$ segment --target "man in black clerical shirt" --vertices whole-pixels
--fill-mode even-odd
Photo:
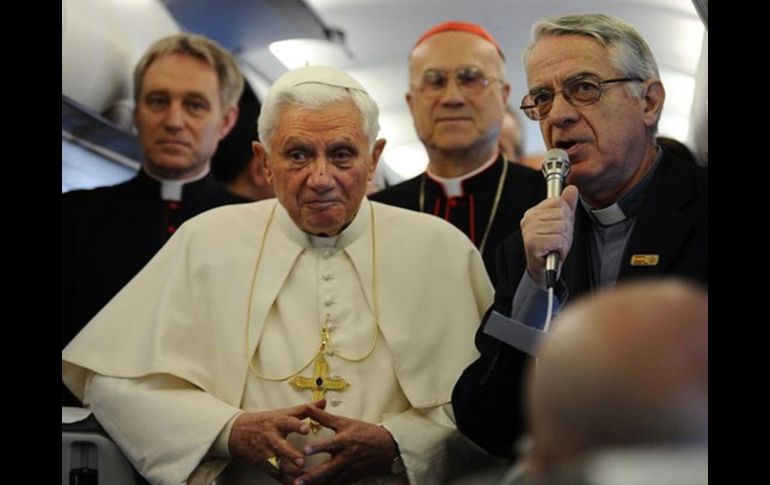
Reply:
[[[138,175],[127,182],[114,186],[68,192],[62,195],[63,238],[62,313],[62,347],[66,345],[99,310],[148,262],[177,228],[186,220],[213,207],[247,200],[230,194],[218,186],[209,171],[211,158],[220,140],[231,130],[238,116],[238,100],[244,88],[243,77],[232,55],[213,41],[199,35],[179,34],[161,39],[153,44],[138,63],[134,72],[134,118],[144,156],[144,163]],[[63,405],[77,404],[75,398],[63,387]]]
[[[600,14],[578,14],[542,20],[533,27],[533,41],[524,58],[529,89],[520,106],[529,118],[538,122],[546,147],[566,150],[572,165],[562,195],[544,200],[528,211],[521,221],[521,228],[499,246],[494,309],[501,314],[529,326],[543,327],[548,301],[545,285],[545,257],[555,251],[563,262],[555,286],[555,309],[579,295],[626,280],[674,275],[708,285],[707,233],[707,172],[654,141],[666,94],[650,47],[632,26],[620,19]],[[524,431],[522,416],[522,373],[529,356],[515,346],[493,337],[493,320],[486,317],[476,335],[476,345],[482,355],[464,371],[454,388],[452,402],[458,428],[486,450],[501,456],[517,456],[516,442]]]
[[[523,213],[545,197],[545,187],[542,175],[536,171],[508,161],[498,149],[498,138],[510,89],[506,72],[504,55],[499,45],[487,31],[478,25],[460,22],[447,22],[432,27],[420,37],[411,51],[409,63],[410,87],[406,97],[418,136],[427,150],[429,162],[426,172],[416,177],[372,195],[370,199],[414,210],[430,213],[447,220],[464,232],[481,252],[490,279],[495,283],[494,261],[497,245],[508,235],[517,230]]]
[[[239,111],[239,118],[235,125],[227,136],[221,140],[216,151],[211,160],[211,170],[218,183],[231,193],[253,201],[276,197],[271,184],[267,180],[265,170],[261,167],[253,153],[251,146],[252,142],[256,139],[257,119],[260,113],[261,105],[254,92],[247,83],[238,103]]]

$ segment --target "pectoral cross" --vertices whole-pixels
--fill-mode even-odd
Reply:
[[[322,328],[322,341],[314,367],[314,372],[312,377],[296,376],[289,380],[290,384],[299,390],[312,390],[312,400],[316,401],[320,399],[325,398],[325,394],[328,390],[341,391],[350,386],[342,377],[329,377],[329,365],[324,357],[324,352],[333,355],[333,353],[328,346],[331,332],[326,322]],[[310,419],[310,425],[314,435],[320,428],[320,424]]]

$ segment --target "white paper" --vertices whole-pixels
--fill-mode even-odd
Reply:
[[[526,353],[532,356],[536,356],[537,351],[540,341],[547,333],[518,321],[505,317],[497,312],[493,311],[487,321],[483,332],[502,342]]]
[[[69,424],[85,420],[91,415],[91,410],[89,409],[78,407],[68,407],[62,406],[62,424]]]

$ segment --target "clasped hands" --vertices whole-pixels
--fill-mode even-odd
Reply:
[[[278,410],[242,413],[232,426],[228,444],[232,458],[250,461],[282,483],[297,485],[306,485],[322,483],[333,483],[338,484],[353,483],[370,474],[387,473],[390,465],[398,454],[398,449],[390,433],[384,428],[375,424],[331,414],[325,411],[326,401],[323,399],[315,402]],[[309,434],[310,428],[307,417],[336,432],[333,436],[307,445],[301,453],[285,439],[290,433]],[[330,453],[331,459],[313,468],[305,469],[305,457],[319,453]]]

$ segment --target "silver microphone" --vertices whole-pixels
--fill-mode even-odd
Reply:
[[[569,156],[565,150],[554,148],[548,151],[541,170],[545,178],[548,198],[559,197],[564,187],[566,178],[570,171],[570,165]],[[545,266],[546,272],[546,287],[549,288],[553,286],[556,280],[559,261],[559,253],[555,251],[547,253]]]

